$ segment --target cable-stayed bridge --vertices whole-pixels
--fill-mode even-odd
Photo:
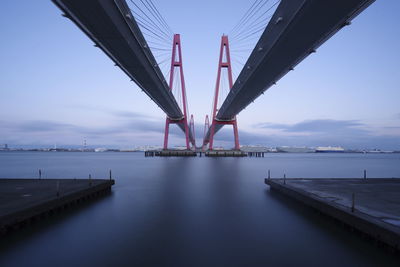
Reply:
[[[168,123],[176,123],[185,133],[187,150],[189,147],[189,142],[195,147],[194,134],[188,124],[188,116],[185,92],[185,86],[181,83],[183,99],[183,108],[180,107],[173,94],[171,89],[173,81],[173,69],[180,66],[181,72],[181,79],[183,80],[182,60],[181,56],[179,35],[175,35],[171,42],[174,52],[179,39],[179,54],[174,53],[180,59],[173,58],[171,64],[171,75],[170,84],[167,83],[153,54],[137,23],[135,18],[125,0],[52,0],[64,12],[64,16],[70,19],[100,48],[114,61],[115,65],[121,68],[166,114]],[[166,140],[168,140],[168,132],[166,129]]]
[[[251,19],[270,0],[256,0],[232,31],[235,38],[244,39],[256,32],[263,31],[242,67],[235,81],[232,76],[233,70],[230,53],[228,36],[222,36],[213,108],[210,119],[211,123],[205,126],[203,148],[213,149],[214,136],[225,124],[234,125],[235,150],[240,148],[236,116],[247,106],[262,94],[316,49],[343,27],[350,24],[351,20],[371,4],[375,0],[282,0],[274,2],[256,21]],[[168,35],[161,28],[169,29],[169,27],[151,0],[141,0],[142,8],[132,0],[132,8],[123,0],[52,0],[64,13],[63,15],[71,20],[106,54],[164,111],[167,117],[165,130],[164,149],[168,148],[168,133],[170,123],[176,124],[184,131],[187,149],[195,148],[194,127],[193,116],[189,117],[187,98],[183,70],[180,35],[174,34],[172,38],[172,49],[156,47],[162,41],[168,39]],[[154,49],[171,55],[169,73],[163,73],[159,66],[163,64],[154,57]],[[222,70],[226,70],[229,90],[221,105],[217,106],[221,81]],[[180,105],[173,93],[173,87],[179,87]],[[144,37],[142,30],[147,32],[156,39],[149,41]],[[249,28],[243,30],[240,26],[247,23]],[[143,12],[145,6],[150,15]],[[169,75],[169,83],[164,79]],[[262,17],[270,12],[270,16]]]
[[[345,26],[350,24],[351,20],[371,4],[375,0],[330,0],[326,1],[318,0],[281,0],[278,6],[242,69],[239,75],[221,106],[214,116],[213,121],[204,137],[203,148],[209,143],[211,148],[214,135],[226,124],[230,122],[236,123],[236,115],[273,85],[298,64],[338,31]],[[234,129],[235,141],[237,137]]]

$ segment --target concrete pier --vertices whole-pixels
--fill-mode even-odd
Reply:
[[[352,179],[302,179],[265,179],[265,183],[270,186],[271,189],[284,194],[297,200],[317,210],[322,213],[334,218],[356,230],[400,252],[400,178]]]
[[[106,193],[111,192],[111,187],[115,181],[111,179],[106,180],[98,179],[0,179],[0,236],[10,231],[45,217],[70,206]]]
[[[238,150],[210,150],[205,152],[205,156],[208,157],[245,157],[247,156],[246,152],[245,152]]]
[[[145,157],[155,157],[153,156],[160,157],[196,157],[197,155],[196,151],[188,150],[158,150],[154,151],[145,151]]]
[[[245,157],[249,155],[248,154],[248,153],[238,150],[211,150],[203,151],[183,150],[158,150],[154,151],[145,151],[145,157],[195,157],[197,156],[202,157],[203,155],[207,157]],[[264,152],[252,152],[249,156],[256,157],[264,157]]]

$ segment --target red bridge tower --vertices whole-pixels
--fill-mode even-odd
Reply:
[[[174,74],[175,68],[178,68],[182,93],[183,111],[183,117],[179,120],[173,120],[167,117],[166,120],[164,142],[164,150],[168,149],[169,125],[172,124],[183,124],[185,135],[186,147],[189,151],[190,147],[190,136],[187,115],[187,100],[186,93],[184,76],[183,72],[182,59],[181,47],[180,36],[179,34],[174,34],[172,52],[170,75],[169,86],[171,91],[173,89],[174,79]]]
[[[222,125],[232,125],[233,127],[234,136],[235,150],[239,150],[240,148],[239,142],[238,131],[236,116],[231,120],[227,121],[216,120],[219,90],[221,81],[221,73],[222,69],[226,68],[227,69],[229,89],[231,89],[233,85],[232,72],[231,60],[230,56],[229,43],[228,36],[224,35],[221,38],[220,54],[217,75],[214,100],[212,119],[212,123],[210,131],[209,144],[209,149],[211,150],[213,149],[213,145],[215,130],[215,126],[219,124]]]

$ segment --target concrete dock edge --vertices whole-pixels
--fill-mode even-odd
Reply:
[[[15,230],[32,222],[37,221],[61,210],[88,200],[111,192],[111,186],[115,184],[115,180],[112,179],[108,180],[96,180],[101,182],[100,183],[63,195],[42,201],[31,206],[0,216],[0,236],[6,234],[11,231]]]
[[[327,215],[349,226],[386,245],[395,251],[400,253],[400,233],[399,228],[383,222],[375,218],[357,210],[356,209],[353,213],[350,208],[331,202],[326,201],[326,200],[308,192],[294,187],[287,184],[284,184],[283,179],[265,179],[265,184],[269,185],[271,189],[290,197],[304,204],[317,210],[323,214]]]

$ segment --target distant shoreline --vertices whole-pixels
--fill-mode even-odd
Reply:
[[[20,149],[11,149],[7,150],[0,150],[0,154],[2,152],[42,152],[46,153],[53,152],[69,152],[92,153],[103,153],[107,152],[132,153],[142,153],[148,151],[157,151],[155,150],[125,150],[113,149],[98,151],[96,151],[93,149],[82,150],[74,149]],[[242,150],[245,152],[261,152],[275,154],[400,154],[400,151],[366,151],[350,150],[337,152],[335,151],[328,151],[320,152],[322,151],[304,152],[294,152],[272,151],[264,151],[266,150],[258,151],[255,150],[253,151]]]

